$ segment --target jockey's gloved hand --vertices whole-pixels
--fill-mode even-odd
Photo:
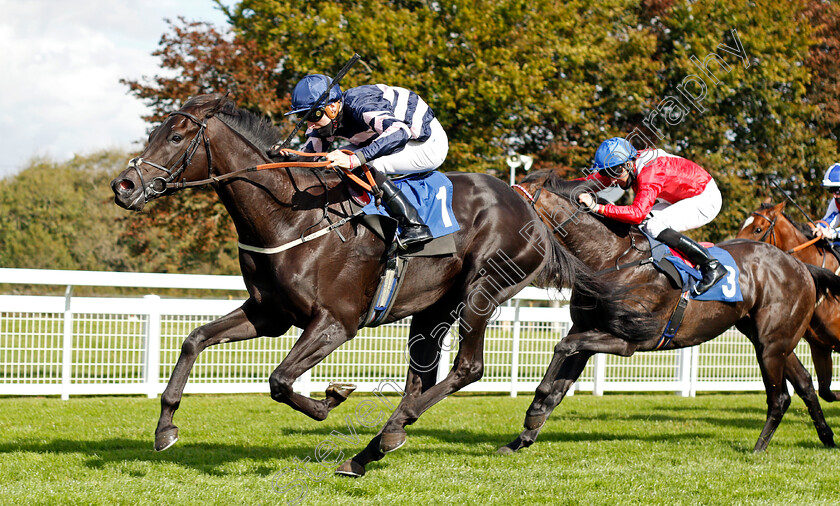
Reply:
[[[821,226],[816,226],[812,232],[814,237],[819,237],[829,241],[836,239],[836,232],[834,229],[828,228]]]
[[[301,160],[301,156],[289,151],[285,149],[281,149],[281,144],[277,144],[266,150],[266,155],[273,160],[280,162],[296,162]]]

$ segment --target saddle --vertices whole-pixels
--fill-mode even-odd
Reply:
[[[447,256],[455,253],[456,246],[453,234],[459,227],[451,210],[451,183],[439,172],[432,171],[391,179],[417,208],[419,213],[431,230],[435,238],[428,242],[410,245],[404,250],[399,248],[396,240],[397,220],[389,216],[383,206],[377,206],[375,197],[369,192],[352,183],[349,178],[342,178],[350,196],[352,215],[360,214],[360,222],[389,245],[385,255],[385,266],[373,299],[366,315],[360,320],[359,327],[376,327],[385,321],[398,294],[402,283],[409,258],[417,257]],[[445,205],[444,212],[449,212],[450,222],[438,223],[433,219],[442,212],[423,212],[430,209],[429,201],[434,205]],[[448,188],[448,198],[441,203],[438,188]],[[441,186],[444,179],[449,186]]]

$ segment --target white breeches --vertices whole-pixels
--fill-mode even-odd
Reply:
[[[666,228],[670,228],[678,232],[682,232],[700,227],[711,222],[720,211],[722,203],[721,194],[713,178],[708,183],[703,192],[697,196],[688,198],[672,204],[665,202],[660,202],[654,205],[647,219],[641,224],[641,228],[648,234],[655,238]]]
[[[436,169],[441,166],[447,155],[449,146],[447,134],[436,118],[431,121],[431,135],[425,142],[410,141],[398,152],[376,158],[368,163],[383,174],[407,174],[430,171]]]

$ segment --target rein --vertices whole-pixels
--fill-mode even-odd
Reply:
[[[169,114],[183,116],[200,127],[184,152],[172,166],[168,168],[140,157],[129,160],[129,168],[134,169],[140,179],[146,202],[170,189],[177,190],[202,186],[230,179],[242,174],[271,169],[292,167],[313,168],[333,168],[340,176],[348,178],[367,191],[378,195],[380,191],[367,164],[361,166],[368,181],[367,183],[354,174],[350,169],[340,169],[327,160],[312,162],[283,162],[263,164],[217,176],[212,175],[213,169],[209,138],[206,134],[207,122],[214,114],[209,114],[202,120],[189,113],[178,111]],[[361,210],[309,235],[303,235],[298,239],[277,247],[267,248],[252,246],[238,242],[238,247],[242,250],[266,254],[278,253],[322,236],[340,227],[364,213]],[[173,182],[190,164],[202,140],[204,144],[208,163],[208,178],[202,180]],[[139,167],[144,163],[167,174],[167,177],[156,177],[146,184]],[[288,149],[287,151],[302,157],[325,157],[328,153],[309,153]],[[325,207],[323,219],[330,221]],[[353,155],[352,151],[342,150],[346,154]],[[337,231],[343,242],[344,237]],[[326,183],[321,181],[325,188]]]
[[[759,239],[759,242],[764,242],[768,235],[772,233],[770,237],[772,241],[770,244],[776,246],[777,244],[777,240],[775,234],[775,227],[778,217],[771,219],[764,215],[756,211],[751,213],[753,216],[757,216],[769,222],[770,225],[765,232]],[[822,238],[816,237],[785,252],[791,254],[800,251],[816,243]]]
[[[636,248],[635,239],[631,234],[631,245],[620,255],[616,259],[616,265],[612,267],[596,272],[596,276],[602,275],[611,272],[615,272],[626,268],[642,266],[654,262],[653,256],[639,260],[622,264],[618,263],[620,259],[626,255],[632,250],[643,251]],[[512,188],[518,190],[530,201],[531,205],[547,226],[551,226],[553,222],[541,209],[536,208],[537,201],[543,188],[539,188],[533,196],[526,188],[518,184],[513,184]],[[565,225],[576,218],[577,214],[583,209],[583,206],[577,206],[575,212],[568,218],[558,225],[552,228],[552,233],[558,233],[563,230]]]
[[[247,173],[270,169],[296,167],[311,168],[331,168],[331,161],[323,160],[325,161],[305,162],[281,162],[262,164],[228,173],[220,176],[212,176],[207,179],[187,182],[167,183],[166,189],[179,189],[195,187],[222,181],[228,179]],[[376,185],[367,165],[362,165],[363,169],[369,184],[364,181],[347,169],[341,169],[343,174],[357,184],[367,191],[373,192]],[[323,152],[309,153],[289,149],[285,150],[302,157],[309,157],[313,158],[324,157],[328,154]],[[352,151],[346,150],[341,151],[346,154],[352,154]]]

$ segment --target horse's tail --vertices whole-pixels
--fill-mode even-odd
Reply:
[[[636,296],[632,296],[630,288],[617,287],[598,276],[585,264],[571,253],[552,235],[548,233],[549,255],[547,263],[536,280],[538,286],[557,288],[573,288],[573,295],[570,303],[572,314],[581,318],[583,326],[597,329],[611,334],[627,342],[642,342],[651,338],[659,331],[660,325],[658,315],[651,313]]]
[[[840,300],[840,276],[835,275],[831,270],[805,263],[805,265],[814,281],[817,297],[830,296],[836,299]]]

